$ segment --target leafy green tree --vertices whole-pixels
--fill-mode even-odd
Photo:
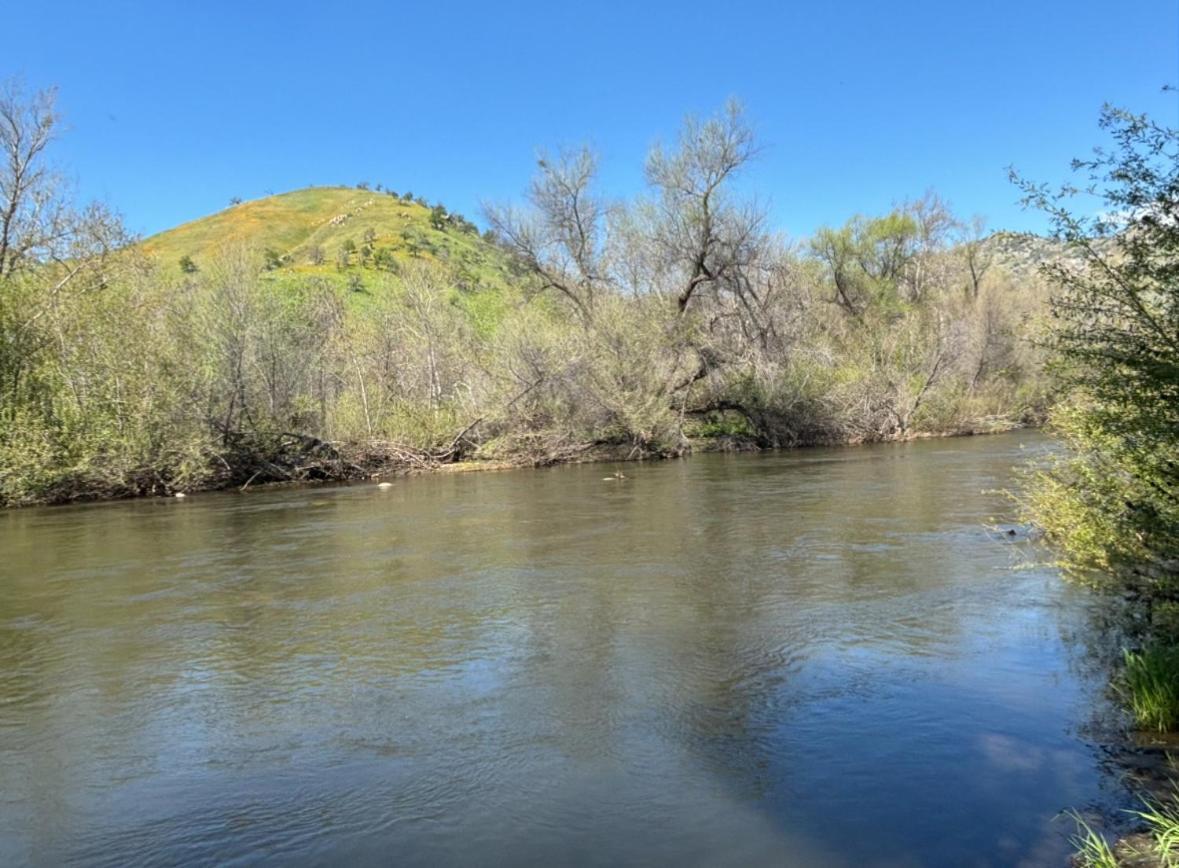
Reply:
[[[860,264],[863,269],[878,285],[895,290],[902,277],[904,269],[914,252],[913,246],[917,236],[917,226],[912,216],[902,211],[895,211],[883,217],[866,221],[858,227]]]
[[[179,259],[179,263],[182,273],[187,274],[194,274],[200,271],[190,255],[184,255]]]
[[[899,288],[907,266],[912,259],[918,226],[911,215],[899,210],[879,218],[854,217],[839,229],[821,228],[811,241],[811,250],[826,266],[835,291],[835,302],[850,313],[860,318],[869,307],[895,308],[900,302]]]
[[[811,241],[811,251],[825,265],[835,293],[834,302],[853,316],[860,316],[867,303],[864,280],[858,261],[858,239],[854,236],[852,223],[838,229],[823,227],[819,229]]]
[[[372,227],[365,230],[363,237],[363,242],[360,247],[361,264],[367,266],[371,261],[373,257],[375,247],[376,233]]]
[[[398,268],[396,257],[391,249],[384,247],[380,247],[375,250],[373,254],[373,264],[377,267],[389,271],[396,272]]]
[[[1149,585],[1156,591],[1174,593],[1179,575],[1179,132],[1139,115],[1107,106],[1099,124],[1110,134],[1114,146],[1072,163],[1085,182],[1055,190],[1012,174],[1030,204],[1048,213],[1056,234],[1080,260],[1080,266],[1058,260],[1043,269],[1057,290],[1052,300],[1053,329],[1049,338],[1058,373],[1074,394],[1052,417],[1070,450],[1038,474],[1031,502],[1032,516],[1060,546],[1066,565],[1078,572],[1089,571]],[[1104,207],[1092,218],[1094,195]]]

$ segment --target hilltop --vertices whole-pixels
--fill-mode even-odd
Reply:
[[[320,274],[336,277],[353,275],[362,280],[368,270],[393,270],[413,260],[435,261],[449,265],[467,289],[503,289],[511,278],[510,258],[504,251],[479,235],[477,228],[461,216],[449,213],[442,206],[387,191],[342,187],[313,187],[234,204],[219,212],[160,233],[142,241],[142,249],[168,267],[178,268],[186,256],[198,269],[226,245],[244,243],[264,254],[271,271]]]

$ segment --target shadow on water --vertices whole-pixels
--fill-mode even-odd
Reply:
[[[738,456],[713,455],[637,467],[608,485],[601,467],[420,477],[381,492],[373,486],[256,492],[0,514],[0,858],[6,862],[115,864],[278,860],[312,864],[451,863],[925,865],[1063,864],[1072,825],[1055,818],[1066,807],[1122,805],[1126,793],[1106,773],[1091,723],[1104,713],[1103,678],[1088,656],[1094,602],[1047,569],[1023,565],[1018,550],[986,525],[1008,507],[995,490],[1013,484],[1012,469],[1044,440],[1026,433],[886,446]]]

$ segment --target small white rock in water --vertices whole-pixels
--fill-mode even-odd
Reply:
[[[186,497],[186,494],[182,492],[175,492],[174,497],[178,499],[182,499]]]
[[[383,489],[381,490],[392,488],[393,484],[389,482],[382,482],[377,485],[378,489]]]

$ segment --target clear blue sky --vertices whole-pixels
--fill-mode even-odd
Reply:
[[[0,75],[22,74],[31,86],[57,85],[68,128],[56,155],[87,195],[105,199],[121,211],[132,229],[146,234],[221,209],[231,196],[254,197],[309,185],[368,181],[418,193],[478,219],[480,201],[517,198],[532,172],[536,148],[590,142],[603,156],[603,187],[619,197],[639,190],[643,156],[653,142],[672,138],[684,113],[710,113],[732,95],[743,101],[767,149],[743,184],[770,204],[772,225],[797,236],[935,187],[963,214],[982,213],[998,228],[1038,228],[1039,218],[1020,212],[1004,172],[1010,163],[1037,179],[1064,179],[1069,159],[1100,141],[1095,117],[1106,99],[1176,123],[1176,95],[1160,93],[1163,84],[1179,84],[1179,14],[1175,0],[995,0],[919,2],[567,2],[331,3],[271,2],[59,2],[7,4]]]

